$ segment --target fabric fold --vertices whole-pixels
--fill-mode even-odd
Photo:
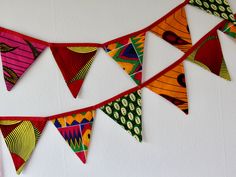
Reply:
[[[215,31],[212,31],[206,39],[187,57],[187,60],[192,62],[213,73],[227,80],[231,80],[230,75],[227,68],[226,63],[224,59],[222,51],[220,42],[218,36],[216,29]]]
[[[141,89],[137,91],[133,92],[115,100],[116,101],[111,102],[100,108],[100,109],[117,123],[120,125],[138,141],[141,142],[142,140],[142,118],[141,120],[142,115],[142,111],[141,106],[142,108],[141,101]]]
[[[54,44],[50,46],[52,53],[60,70],[61,71],[65,81],[72,94],[74,98],[76,98],[82,86],[84,80],[89,71],[91,66],[93,62],[97,51],[97,47],[89,46],[80,46],[78,43],[78,46],[72,46],[65,44]]]
[[[236,24],[235,18],[232,11],[230,6],[227,0],[189,0],[189,4],[193,6],[197,7],[202,10],[210,14],[214,15],[223,19],[225,19],[235,24]]]
[[[81,160],[84,163],[86,163],[90,141],[92,129],[92,127],[95,115],[95,111],[86,111],[88,112],[84,112],[76,114],[70,115],[72,116],[67,116],[54,119],[52,122],[58,130],[62,136],[71,148],[75,153]]]
[[[46,48],[48,45],[47,43],[39,40],[16,33],[12,32],[11,33],[6,30],[2,30],[0,27],[0,51],[2,60],[4,76],[5,81],[6,85],[8,91],[10,91],[27,70],[35,61],[39,56]]]
[[[185,79],[185,74],[184,67],[183,63],[181,63],[172,69],[166,72],[161,76],[146,86],[148,88],[152,91],[161,96],[175,105],[185,113],[188,114],[188,104],[187,89]]]
[[[144,48],[145,38],[145,34],[146,33],[142,32],[141,33],[130,36],[126,36],[121,38],[116,39],[112,42],[110,42],[107,44],[105,44],[104,50],[113,58],[128,75],[133,79],[135,83],[139,85],[142,81],[142,68],[143,58]]]
[[[169,43],[185,53],[186,52],[192,47],[192,44],[190,32],[188,26],[187,18],[186,15],[185,8],[183,7],[175,12],[171,15],[163,20],[150,30],[150,31]]]
[[[9,150],[14,163],[17,174],[21,173],[26,163],[29,159],[33,151],[36,147],[36,145],[46,124],[46,120],[42,118],[42,120],[29,121],[9,120],[0,120],[0,128],[4,138],[6,144]]]

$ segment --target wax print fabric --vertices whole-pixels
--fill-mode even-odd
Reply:
[[[84,163],[86,163],[87,155],[90,142],[92,127],[95,115],[95,111],[88,111],[86,112],[79,113],[77,114],[73,114],[69,116],[62,117],[52,120],[53,123],[60,133],[65,140],[74,152],[81,160]]]
[[[230,36],[234,38],[236,38],[236,26],[233,24],[229,22],[225,22],[224,24],[220,29],[221,31]]]
[[[186,52],[192,47],[192,44],[190,32],[188,26],[187,18],[186,16],[185,9],[184,7],[173,13],[173,14],[166,18],[150,30],[150,31],[163,39],[172,45],[176,47],[181,50],[181,51]]]
[[[87,74],[88,73],[93,62],[97,51],[97,47],[83,46],[69,46],[71,45],[66,46],[61,44],[54,44],[50,46],[50,47],[57,64],[61,71],[65,81],[72,94],[74,98],[76,98],[82,86],[84,80]]]
[[[157,94],[161,96],[175,105],[180,109],[187,114],[188,112],[188,101],[186,84],[185,79],[185,74],[184,67],[183,63],[181,63],[169,71],[167,71],[161,76],[154,81],[147,85],[147,89],[148,88]]]
[[[141,89],[137,91],[133,92],[115,100],[115,101],[109,103],[101,108],[101,110],[111,118],[117,123],[120,125],[127,131],[137,140],[141,142],[142,140],[142,122],[141,115],[142,117],[141,102]]]
[[[42,118],[42,120],[29,121],[11,120],[0,120],[0,128],[4,138],[6,144],[9,150],[14,163],[17,174],[21,173],[27,161],[30,157],[33,151],[36,147],[36,145],[46,124],[46,120]]]

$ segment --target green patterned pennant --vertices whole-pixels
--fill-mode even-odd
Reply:
[[[114,101],[109,103],[101,108],[101,110],[109,116],[126,130],[140,142],[142,141],[142,124],[141,117],[142,113],[141,106],[141,89],[130,94],[128,94]]]
[[[234,23],[236,23],[235,19],[229,4],[227,0],[189,0],[189,4],[190,4],[199,8],[205,11],[210,14],[212,14],[216,16],[220,17]]]

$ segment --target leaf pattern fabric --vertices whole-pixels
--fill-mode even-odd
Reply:
[[[234,16],[229,4],[227,0],[190,0],[189,3],[189,4],[199,8],[202,10],[206,11],[207,13],[212,14],[216,16],[220,17],[229,21],[235,24],[236,24]]]
[[[95,115],[95,111],[88,111],[82,113],[76,114],[70,115],[72,116],[67,116],[59,118],[52,120],[53,123],[60,133],[65,140],[78,157],[80,158],[83,163],[86,163],[91,134],[92,128],[93,123]]]
[[[50,47],[58,66],[60,69],[62,73],[66,83],[72,94],[74,98],[76,98],[82,86],[84,80],[94,60],[97,51],[97,47],[83,46],[65,46],[62,44],[54,44]]]
[[[168,17],[166,18],[157,25],[150,30],[150,31],[163,39],[173,45],[179,49],[184,52],[187,52],[192,46],[191,36],[189,31],[187,19],[185,9],[183,8],[181,8],[174,13]]]
[[[3,31],[2,32],[0,28],[0,49],[3,67],[4,77],[6,85],[8,91],[10,91],[26,71],[35,61],[38,57],[45,49],[48,45],[46,43],[35,39],[28,38],[23,36],[15,35],[14,34]]]
[[[166,72],[160,77],[158,78],[154,81],[147,85],[147,89],[148,88],[152,91],[161,96],[175,105],[180,109],[187,114],[188,112],[188,101],[186,84],[185,79],[185,74],[183,62],[172,69]]]
[[[236,26],[233,24],[229,22],[226,22],[220,29],[221,31],[230,36],[234,38],[236,38]]]
[[[124,71],[129,74],[129,76],[133,79],[135,83],[139,85],[142,81],[142,69],[143,57],[144,47],[145,37],[145,33],[139,33],[141,34],[134,35],[130,37],[126,37],[120,38],[114,41],[114,43],[107,44],[104,49],[120,66]]]
[[[19,175],[22,171],[27,161],[30,157],[32,153],[35,148],[38,141],[45,126],[46,122],[46,120],[42,119],[43,120],[28,121],[0,120],[0,128],[7,146],[9,150],[13,160],[17,172]]]
[[[231,80],[225,61],[223,55],[219,39],[217,33],[217,31],[215,30],[200,44],[198,48],[196,48],[192,54],[188,56],[187,60],[192,62],[213,73],[227,80]]]
[[[142,140],[142,122],[141,118],[142,114],[141,103],[141,89],[137,91],[126,95],[114,101],[109,103],[101,108],[102,111],[110,117],[127,131],[137,140],[141,142]]]

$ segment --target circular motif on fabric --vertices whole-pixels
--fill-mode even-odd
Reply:
[[[212,11],[208,10],[205,10],[210,14],[212,14]]]
[[[122,116],[123,114],[125,116],[127,113],[126,109],[123,107],[121,109]]]
[[[114,112],[114,117],[115,119],[119,119],[119,113],[118,112]]]
[[[232,13],[232,11],[230,7],[227,7],[227,10],[229,13]],[[231,15],[233,14],[229,14]]]
[[[128,101],[126,99],[122,99],[122,101],[121,101],[123,105],[123,106],[127,107],[128,105]]]
[[[209,8],[209,4],[207,2],[203,2],[203,5],[207,8]]]
[[[109,106],[113,105],[112,104],[112,102],[108,103]]]
[[[210,5],[212,9],[216,11],[218,9],[216,5],[214,4],[212,4]]]
[[[138,127],[134,127],[134,131],[138,136],[140,133],[140,129]]]
[[[131,101],[135,102],[136,100],[136,98],[134,94],[133,93],[129,95],[129,96],[131,100]]]
[[[122,124],[126,124],[126,120],[125,117],[121,116],[121,122]]]
[[[140,97],[141,97],[141,90],[138,90],[137,92]]]
[[[201,6],[202,6],[202,4],[201,0],[196,0],[196,3]]]
[[[134,120],[134,116],[133,113],[129,112],[128,115],[128,117],[131,121]]]
[[[220,17],[220,14],[218,12],[214,11],[213,14],[216,16]]]
[[[232,21],[234,21],[235,20],[234,15],[230,14],[229,16]]]
[[[141,107],[142,103],[141,99],[138,99],[137,102],[140,107]]]
[[[140,141],[139,137],[136,135],[134,135],[134,138],[138,141]]]
[[[112,114],[112,110],[110,106],[106,106],[106,108],[105,108],[107,113],[110,114]]]
[[[135,120],[136,124],[139,124],[137,125],[141,124],[141,119],[139,117],[135,117]]]
[[[131,136],[132,134],[130,130],[127,131]]]
[[[223,6],[219,6],[219,10],[223,12],[225,11],[225,8]]]
[[[215,1],[219,4],[222,4],[222,0],[217,0]]]
[[[224,0],[224,4],[226,5],[230,5],[229,4],[227,0]]]
[[[139,116],[141,116],[142,112],[142,111],[139,107],[135,109],[137,110],[136,111]]]
[[[127,126],[130,130],[131,129],[133,128],[133,124],[129,121],[127,122]]]
[[[221,13],[221,16],[226,19],[228,19],[229,18],[227,14],[225,13]]]
[[[133,103],[129,103],[129,107],[132,112],[135,108],[134,104]]]
[[[118,103],[114,103],[114,108],[119,111],[120,109],[120,105]]]

